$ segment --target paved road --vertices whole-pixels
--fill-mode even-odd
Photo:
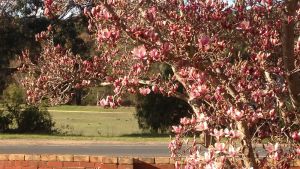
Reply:
[[[153,156],[170,156],[169,149],[168,151],[167,143],[161,144],[163,143],[147,144],[119,144],[113,143],[115,144],[103,143],[90,143],[86,144],[73,144],[69,145],[59,144],[48,144],[50,145],[44,144],[40,145],[34,144],[20,144],[16,145],[16,144],[12,145],[8,144],[9,145],[1,144],[0,147],[0,154],[7,154],[11,153],[22,154],[74,154],[97,155],[120,156],[142,156],[146,157]]]
[[[170,155],[168,148],[168,143],[135,143],[113,142],[109,142],[87,141],[69,141],[37,140],[0,140],[0,154],[55,154],[73,154],[96,155],[119,156],[133,156],[146,157],[161,156],[165,156],[169,157]],[[266,155],[265,149],[264,151],[261,146],[258,146],[256,150],[261,157]]]

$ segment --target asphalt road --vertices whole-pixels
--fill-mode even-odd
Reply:
[[[159,156],[170,156],[167,143],[143,144],[120,144],[112,143],[114,144],[104,143],[91,143],[87,144],[69,144],[71,145],[65,144],[44,144],[40,145],[36,144],[20,144],[16,145],[16,144],[12,145],[8,144],[9,145],[1,144],[0,147],[0,154],[12,154],[10,153],[17,154],[73,154],[96,155],[120,156],[138,156],[142,157]]]
[[[119,156],[134,156],[145,157],[164,156],[169,157],[170,153],[168,149],[168,143],[145,143],[141,142],[137,143],[111,142],[75,141],[62,141],[40,140],[0,140],[0,154],[69,154],[94,155]],[[261,145],[256,147],[257,152],[260,156],[264,156],[267,154]]]

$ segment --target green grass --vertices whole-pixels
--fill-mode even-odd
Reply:
[[[64,136],[50,135],[30,134],[0,134],[0,140],[3,139],[14,139],[43,140],[49,140],[62,141],[66,140],[83,141],[94,141],[113,142],[124,142],[128,143],[147,142],[168,142],[170,141],[170,137],[166,137],[148,136],[144,137],[143,135],[140,135],[140,137],[123,136],[115,137],[97,137],[77,136]]]
[[[55,122],[55,127],[61,134],[57,135],[53,135],[17,134],[4,134],[0,135],[0,139],[13,139],[17,138],[32,139],[44,139],[81,140],[120,141],[127,141],[131,142],[142,141],[169,141],[170,139],[168,135],[154,135],[145,133],[140,128],[139,130],[137,119],[134,117],[135,111],[134,107],[123,107],[116,109],[106,109],[96,106],[74,106],[64,105],[62,106],[48,107],[48,109],[53,118]]]
[[[131,112],[131,113],[135,112],[135,108],[133,107],[121,107],[116,109],[108,108],[104,108],[97,106],[82,106],[64,105],[60,105],[62,106],[48,107],[48,108],[49,111],[53,110],[58,111],[83,111],[100,112]]]
[[[121,112],[106,112],[81,110],[77,109],[72,112],[69,108],[66,113],[62,110],[56,111],[50,111],[53,118],[56,123],[55,127],[59,129],[63,132],[67,132],[67,134],[75,135],[88,136],[106,136],[104,137],[118,136],[135,133],[140,133],[143,131],[139,129],[137,121],[134,116],[134,112],[128,110]]]

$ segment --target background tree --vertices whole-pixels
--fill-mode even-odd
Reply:
[[[182,99],[193,108],[193,117],[181,119],[179,126],[172,127],[176,136],[169,146],[173,157],[181,157],[181,153],[186,153],[186,166],[193,168],[231,168],[235,166],[247,168],[257,168],[274,165],[282,168],[290,166],[289,161],[299,155],[299,84],[299,27],[300,13],[298,0],[276,1],[267,1],[253,0],[237,1],[233,6],[221,1],[174,0],[170,1],[135,1],[137,2],[99,0],[90,11],[86,9],[85,13],[89,18],[89,29],[93,34],[99,50],[103,52],[89,60],[84,60],[59,46],[55,46],[48,37],[51,33],[52,28],[40,34],[39,38],[46,41],[40,59],[37,64],[31,64],[25,52],[22,60],[30,66],[23,68],[30,72],[24,82],[28,90],[28,101],[35,102],[46,96],[54,104],[68,101],[74,88],[80,88],[96,84],[112,84],[114,88],[114,95],[100,100],[99,105],[115,107],[120,104],[121,96],[128,92],[146,95],[153,92]],[[151,72],[151,66],[158,63],[164,63],[169,65],[174,73],[172,77],[166,79],[162,77],[160,73]],[[270,143],[264,147],[267,153],[266,158],[271,158],[276,162],[272,163],[258,157],[255,152],[256,145],[267,137]],[[63,6],[59,2],[46,0],[46,8],[48,16],[54,16],[57,10],[57,6]],[[202,158],[200,154],[202,142],[197,139],[201,133],[215,138],[216,144],[207,139],[203,144],[208,147]],[[190,142],[185,142],[185,136],[195,134],[194,140]],[[287,146],[284,152],[280,145],[284,141]],[[183,88],[183,92],[177,92],[181,84]],[[236,157],[242,158],[242,164]],[[263,137],[257,133],[264,133]],[[188,145],[183,147],[184,142]]]
[[[175,97],[167,97],[160,94],[155,94],[152,92],[145,96],[137,94],[135,108],[136,106],[136,115],[135,115],[138,120],[139,127],[145,130],[149,130],[152,133],[165,133],[170,131],[171,126],[179,124],[181,118],[186,117],[190,117],[192,110],[190,106],[185,102]]]

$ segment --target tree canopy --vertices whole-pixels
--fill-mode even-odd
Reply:
[[[194,114],[191,118],[183,118],[178,126],[173,126],[173,131],[176,135],[174,139],[169,146],[173,157],[180,157],[185,154],[187,167],[194,168],[230,168],[237,166],[254,169],[273,165],[284,168],[289,166],[289,161],[300,154],[299,137],[300,78],[299,59],[300,46],[299,29],[300,12],[298,0],[240,0],[231,5],[221,0],[157,0],[153,1],[143,0],[135,1],[113,0],[97,0],[92,9],[85,8],[84,13],[90,19],[88,28],[96,42],[99,53],[89,59],[83,59],[69,50],[53,43],[51,35],[56,26],[49,26],[48,30],[39,34],[37,38],[44,42],[43,48],[40,59],[36,64],[32,64],[28,58],[29,52],[23,54],[24,65],[23,69],[29,72],[23,82],[27,89],[28,102],[38,102],[44,97],[48,97],[53,104],[65,102],[72,96],[74,89],[95,85],[114,85],[114,95],[100,100],[99,105],[115,107],[121,103],[122,95],[128,92],[146,95],[152,92],[179,98],[191,106]],[[45,14],[50,17],[55,17],[64,5],[59,1],[45,0]],[[271,163],[258,157],[255,152],[256,145],[262,142],[263,138],[268,138],[268,145],[264,146],[267,153],[266,158],[273,158],[276,163]],[[172,69],[173,75],[166,78],[162,77],[160,73],[152,71],[151,67],[158,63],[168,64]],[[200,154],[202,144],[208,147],[203,158]],[[200,134],[205,134],[207,139],[204,143],[198,140]],[[195,134],[194,140],[186,142],[184,137]],[[284,152],[280,145],[284,141],[287,146]],[[178,92],[179,86],[183,86],[183,92]],[[239,163],[238,157],[242,158],[243,163]],[[78,4],[85,2],[80,0]]]

